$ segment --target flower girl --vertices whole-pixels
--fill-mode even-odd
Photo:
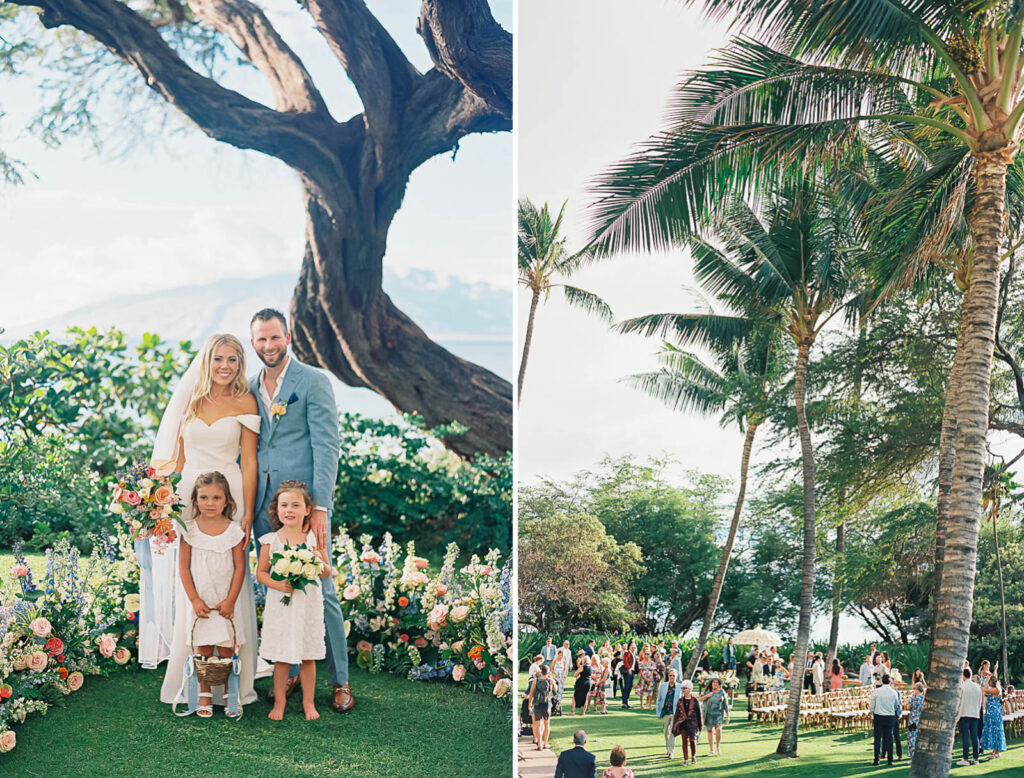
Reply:
[[[187,634],[197,654],[210,658],[215,648],[220,658],[231,659],[235,646],[244,639],[240,633],[236,636],[230,622],[247,570],[245,547],[245,534],[240,525],[230,519],[236,508],[227,480],[220,472],[207,472],[197,477],[191,496],[193,519],[181,540],[179,552],[179,572],[184,590],[196,617],[189,622]],[[209,685],[200,683],[196,710],[198,717],[209,718],[213,715],[212,702],[213,696]]]
[[[326,652],[323,599],[320,580],[331,576],[331,566],[324,550],[316,546],[316,539],[309,527],[309,518],[313,508],[313,503],[307,484],[297,481],[283,481],[271,501],[269,508],[269,522],[274,531],[259,538],[260,554],[257,570],[257,580],[268,587],[261,638],[260,654],[266,661],[274,663],[274,703],[269,719],[282,720],[287,699],[285,688],[290,664],[298,664],[306,720],[320,718],[314,704],[316,660],[325,658]]]

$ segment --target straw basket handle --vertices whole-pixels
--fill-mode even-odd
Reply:
[[[232,633],[232,649],[236,652],[238,647],[237,640],[237,636],[233,618],[227,619],[231,627]],[[194,620],[192,629],[190,635],[190,645],[192,654],[196,654],[194,639],[194,634],[196,626],[198,625],[199,617],[197,616]]]

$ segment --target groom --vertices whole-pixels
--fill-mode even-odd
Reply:
[[[269,502],[283,480],[301,480],[309,486],[314,503],[310,524],[319,545],[330,553],[330,518],[339,459],[338,413],[331,386],[325,375],[288,355],[290,336],[284,314],[272,309],[262,309],[251,320],[251,344],[264,366],[250,381],[250,388],[258,400],[261,422],[257,457],[258,469],[254,539],[271,532],[268,514]],[[332,709],[339,713],[349,712],[355,705],[348,681],[348,657],[344,620],[333,577],[322,581],[326,635],[326,657],[333,689]],[[292,665],[285,692],[289,697],[299,685],[299,665]]]

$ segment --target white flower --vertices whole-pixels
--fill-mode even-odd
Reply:
[[[287,574],[290,564],[287,559],[279,559],[274,566],[273,571],[279,575],[283,575]]]
[[[290,562],[288,569],[288,573],[294,575],[298,575],[302,574],[303,568],[302,562],[298,560],[293,560],[295,561]]]

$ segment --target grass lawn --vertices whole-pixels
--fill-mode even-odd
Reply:
[[[38,582],[45,576],[46,566],[46,560],[45,553],[41,552],[26,552],[24,555],[32,571],[33,578]],[[0,551],[0,579],[5,579],[10,576],[10,572],[15,563],[13,554],[9,551]]]
[[[317,704],[322,718],[309,723],[303,718],[299,694],[291,698],[282,723],[266,719],[270,706],[264,700],[271,678],[256,681],[260,700],[246,707],[241,721],[229,721],[217,707],[214,719],[174,718],[169,707],[158,701],[163,671],[143,671],[106,678],[88,677],[82,690],[67,698],[65,707],[52,708],[45,716],[34,714],[16,728],[18,740],[16,750],[0,757],[0,774],[7,776],[137,776],[141,775],[232,776],[508,776],[511,772],[508,713],[491,698],[448,686],[412,682],[397,677],[354,669],[351,678],[357,708],[341,716],[328,709],[330,690],[325,664],[319,663]]]
[[[776,776],[790,778],[839,778],[843,776],[897,776],[907,774],[906,732],[902,732],[905,759],[890,767],[871,767],[873,740],[866,731],[843,734],[827,729],[801,731],[799,737],[799,757],[795,759],[776,757],[774,753],[781,733],[781,726],[760,726],[746,722],[746,699],[738,693],[731,723],[723,728],[722,756],[708,757],[706,733],[701,735],[696,766],[683,767],[679,741],[672,762],[665,757],[663,730],[653,711],[623,710],[619,701],[609,701],[609,715],[571,716],[571,676],[560,717],[552,718],[550,745],[554,754],[572,746],[572,734],[582,728],[589,734],[586,749],[597,755],[598,775],[609,765],[608,756],[614,744],[622,745],[627,755],[627,764],[637,777],[691,773],[717,778],[738,778],[742,776]],[[1024,776],[1024,740],[1008,741],[1009,750],[998,760],[986,761],[972,767],[953,767],[952,775]],[[519,676],[519,703],[526,686],[525,673]]]

